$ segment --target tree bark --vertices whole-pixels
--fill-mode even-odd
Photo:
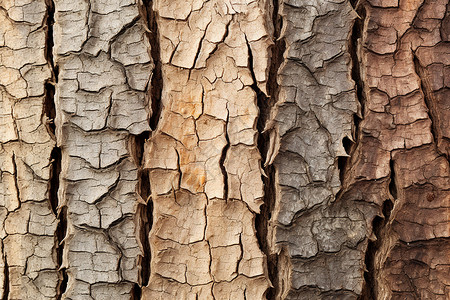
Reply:
[[[450,8],[447,0],[313,0],[196,1],[138,0],[113,1],[87,0],[3,0],[0,5],[0,291],[4,299],[450,299],[448,275],[450,269],[449,218],[450,196],[450,46]]]

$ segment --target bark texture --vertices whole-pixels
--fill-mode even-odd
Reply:
[[[264,255],[259,248],[254,226],[255,214],[259,213],[263,195],[261,157],[257,147],[257,133],[256,126],[258,111],[255,89],[259,86],[264,90],[267,78],[269,35],[271,22],[267,13],[269,7],[267,1],[238,1],[229,3],[221,1],[158,1],[154,2],[162,68],[163,88],[161,98],[162,113],[157,127],[146,144],[144,155],[144,168],[148,169],[153,207],[153,226],[150,234],[151,262],[150,280],[143,294],[145,299],[261,299],[269,285]]]
[[[0,287],[3,299],[54,299],[57,293],[58,279],[55,239],[56,235],[57,219],[55,213],[55,203],[50,203],[50,178],[52,171],[51,156],[52,150],[55,145],[48,113],[46,84],[51,84],[52,72],[47,60],[46,41],[46,26],[47,12],[46,3],[42,0],[26,1],[18,5],[13,1],[2,1],[0,12],[0,151],[0,219],[1,229],[0,234],[2,251],[0,265]]]
[[[418,299],[450,299],[450,245],[449,240],[450,174],[450,9],[448,0],[153,0],[0,0],[0,292],[3,299]]]
[[[70,299],[117,299],[129,297],[135,283],[140,283],[139,262],[143,249],[139,240],[139,196],[137,190],[139,164],[134,135],[138,135],[150,129],[148,121],[150,113],[148,91],[153,65],[150,53],[150,46],[145,27],[145,11],[136,0],[122,1],[70,1],[55,1],[54,57],[58,72],[55,98],[57,143],[61,150],[61,169],[58,195],[60,212],[64,211],[65,227],[61,268],[65,269],[68,278],[67,287],[62,297]]]

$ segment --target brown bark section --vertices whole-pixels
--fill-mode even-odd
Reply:
[[[374,220],[376,242],[370,242],[366,255],[367,272],[364,299],[445,299],[449,298],[448,279],[450,253],[447,248],[449,232],[449,163],[448,158],[449,92],[444,73],[449,64],[449,48],[444,19],[448,13],[448,1],[366,1],[357,9],[365,18],[359,49],[362,82],[364,86],[364,112],[359,131],[359,140],[345,175],[343,200],[358,193],[358,198],[385,207],[384,214]]]

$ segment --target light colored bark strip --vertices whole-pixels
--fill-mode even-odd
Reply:
[[[280,38],[285,40],[286,50],[278,74],[279,94],[266,130],[271,130],[271,142],[266,164],[273,164],[275,171],[275,201],[268,238],[272,252],[280,256],[278,260],[276,299],[317,299],[325,295],[355,299],[361,292],[363,281],[364,244],[367,224],[364,215],[356,204],[334,200],[341,186],[338,165],[338,156],[349,156],[343,146],[343,139],[354,140],[353,115],[359,113],[359,105],[356,95],[355,84],[351,77],[352,61],[349,47],[354,21],[357,16],[349,1],[289,1],[279,1],[283,25]]]
[[[3,299],[55,299],[58,281],[56,255],[55,234],[57,221],[49,201],[50,155],[55,143],[47,128],[48,122],[44,109],[45,93],[44,83],[52,77],[45,54],[46,40],[46,21],[47,7],[43,0],[34,1],[1,1],[0,6],[0,222],[1,226],[0,235],[2,252],[0,266],[0,293]]]
[[[138,198],[136,187],[138,180],[138,162],[133,161],[132,154],[135,150],[128,147],[131,135],[137,135],[150,129],[148,123],[150,113],[147,92],[153,66],[150,55],[150,46],[146,33],[145,20],[141,19],[139,1],[62,0],[55,2],[54,50],[55,62],[59,70],[56,92],[56,111],[57,140],[62,152],[62,168],[59,194],[60,208],[67,207],[67,231],[64,241],[63,266],[68,274],[68,285],[62,299],[124,299],[130,297],[134,284],[140,282],[138,261],[143,254],[138,237],[139,233],[136,225]]]
[[[152,201],[154,206],[152,230],[150,236],[152,257],[150,282],[143,292],[143,299],[262,299],[270,283],[267,277],[265,256],[259,248],[255,233],[254,220],[262,202],[263,194],[261,160],[257,147],[257,135],[256,124],[258,113],[255,93],[251,86],[256,83],[264,91],[268,72],[268,48],[271,43],[270,36],[269,4],[265,1],[181,1],[157,1],[153,4],[157,19],[164,84],[162,94],[162,114],[157,128],[146,145],[145,158],[145,167],[149,169]],[[249,64],[253,56],[253,71]]]

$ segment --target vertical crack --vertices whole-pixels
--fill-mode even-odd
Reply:
[[[154,66],[150,82],[150,90],[151,108],[152,114],[149,123],[152,130],[157,128],[162,109],[161,101],[161,97],[163,85],[162,66],[160,56],[160,47],[158,37],[157,13],[152,8],[153,4],[153,0],[143,0],[141,12],[148,28],[148,36],[151,48],[150,53]]]
[[[227,110],[227,118],[226,122],[225,131],[226,144],[222,150],[222,151],[219,163],[223,175],[224,185],[224,189],[223,198],[224,200],[228,200],[228,175],[225,166],[225,161],[227,152],[230,147],[230,142],[227,130],[227,127],[229,123],[229,116],[228,107]]]
[[[253,54],[247,41],[249,56],[249,67],[253,80],[253,84],[251,87],[256,93],[259,112],[257,123],[258,137],[258,148],[262,157],[261,166],[266,176],[263,176],[264,190],[264,203],[261,207],[261,213],[255,216],[255,222],[256,234],[261,251],[266,255],[269,279],[272,284],[266,292],[266,299],[275,299],[281,289],[279,282],[278,266],[279,262],[278,255],[271,252],[268,236],[270,222],[275,204],[275,168],[271,165],[263,166],[269,149],[270,143],[269,132],[264,131],[271,114],[271,110],[277,101],[280,88],[277,81],[279,69],[284,59],[284,55],[286,48],[285,40],[281,36],[281,32],[283,19],[279,12],[279,0],[273,0],[272,4],[273,8],[271,13],[273,26],[273,38],[274,42],[271,48],[271,60],[269,66],[269,73],[267,81],[267,96],[258,88],[255,74],[253,68]]]
[[[21,203],[20,190],[18,182],[18,173],[16,159],[15,153],[13,153],[12,158],[13,169],[14,175],[14,182],[17,195],[18,206],[16,209],[16,210],[20,208],[21,207]]]
[[[140,243],[143,255],[140,257],[138,262],[139,276],[139,282],[135,284],[132,293],[132,299],[141,299],[142,287],[147,285],[150,277],[150,270],[151,252],[149,239],[149,235],[153,222],[152,218],[153,212],[152,202],[150,198],[151,192],[149,176],[149,171],[143,167],[144,161],[144,154],[145,144],[151,133],[147,131],[137,135],[132,136],[130,148],[130,152],[138,169],[138,176],[137,193],[140,198],[136,214],[137,222],[138,242]]]
[[[58,221],[58,223],[55,234],[55,247],[58,276],[58,281],[56,295],[56,299],[62,299],[62,296],[66,290],[67,286],[68,278],[66,270],[63,266],[64,239],[67,231],[67,208],[60,206],[58,195],[59,185],[60,181],[61,163],[62,158],[61,149],[58,147],[54,147],[50,156],[50,176],[48,190],[48,196],[51,208]]]
[[[143,253],[138,263],[139,273],[139,282],[135,284],[131,295],[132,299],[140,299],[142,294],[142,287],[148,285],[150,274],[151,253],[149,237],[153,222],[153,204],[150,197],[151,193],[151,189],[149,177],[149,170],[144,168],[144,158],[145,144],[151,135],[149,131],[133,136],[131,147],[131,153],[138,168],[138,179],[137,192],[141,200],[138,205],[137,212],[138,229],[139,235],[138,239]],[[151,106],[151,116],[149,120],[149,124],[152,131],[157,129],[162,109],[161,102],[161,98],[163,83],[161,59],[160,58],[160,47],[158,39],[157,16],[153,8],[153,0],[143,0],[139,7],[141,16],[147,27],[147,34],[150,44],[150,53],[154,66],[150,82],[147,88],[147,97],[151,98],[148,102]]]
[[[353,0],[351,3],[354,9],[357,13],[359,17],[355,20],[353,24],[351,33],[348,44],[348,50],[351,57],[352,64],[351,71],[351,78],[355,83],[357,100],[360,106],[360,111],[358,114],[354,114],[354,123],[353,121],[354,129],[354,134],[356,143],[354,146],[358,143],[360,134],[359,129],[359,125],[364,115],[365,107],[364,86],[363,81],[361,76],[362,72],[360,64],[360,59],[358,51],[358,46],[362,37],[362,35],[366,13],[365,7],[363,6],[361,1],[357,0]],[[349,149],[350,153],[352,151]]]
[[[348,156],[338,156],[338,166],[340,177],[341,187],[344,186],[346,172],[349,166],[350,159],[357,146],[360,139],[360,123],[364,115],[365,107],[364,87],[361,75],[362,73],[360,63],[360,59],[358,51],[358,48],[362,34],[366,11],[360,0],[352,0],[350,3],[359,16],[354,22],[351,31],[348,42],[348,52],[351,58],[351,77],[355,84],[356,94],[356,99],[360,107],[359,112],[353,115],[353,120],[352,135],[356,141],[352,142],[349,138],[345,137],[342,141],[343,146]],[[336,196],[337,200],[341,195],[343,191],[342,188]]]
[[[389,224],[392,210],[396,199],[397,199],[397,187],[395,181],[394,161],[390,160],[390,175],[389,190],[391,197],[383,202],[381,210],[381,216],[376,216],[372,222],[372,231],[374,236],[374,240],[369,240],[365,255],[365,263],[366,269],[364,273],[364,277],[365,281],[363,285],[362,293],[359,299],[364,300],[369,300],[378,299],[377,290],[377,279],[378,275],[377,262],[377,256],[382,248],[383,244],[389,233],[387,226]]]
[[[56,299],[61,299],[67,287],[68,278],[66,270],[63,266],[64,239],[67,231],[67,212],[66,207],[61,206],[58,197],[60,178],[62,154],[60,148],[55,145],[50,155],[50,175],[47,192],[50,206],[55,216],[58,220],[58,223],[55,234],[55,245],[54,245],[58,275],[58,281],[56,293]],[[42,115],[49,134],[56,141],[56,127],[54,121],[56,114],[55,99],[54,101],[55,91],[55,86],[58,80],[58,66],[54,63],[53,50],[54,43],[53,34],[53,26],[55,22],[54,18],[55,10],[55,3],[51,0],[45,0],[46,8],[45,29],[46,27],[46,41],[44,53],[51,71],[51,77],[44,83],[45,92]]]
[[[59,283],[58,281],[56,299],[62,299],[62,295],[65,293],[67,286],[68,280],[68,276],[65,267],[62,267],[63,265],[64,238],[65,238],[67,231],[67,208],[64,206],[59,209],[58,216],[58,224],[56,233],[57,247],[56,245],[58,271]]]

